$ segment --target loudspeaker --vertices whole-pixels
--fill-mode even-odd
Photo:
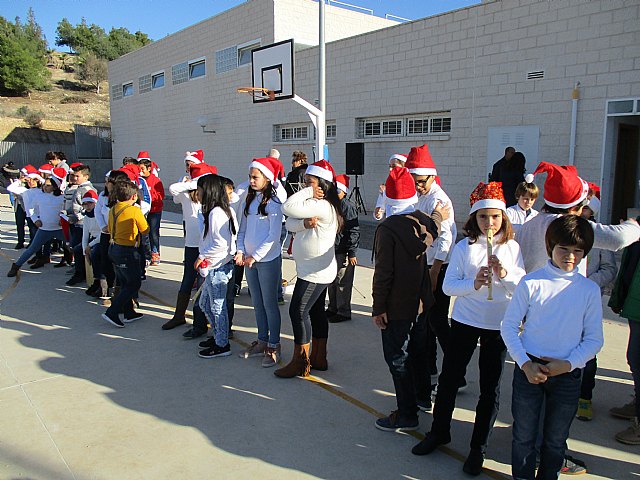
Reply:
[[[365,171],[364,168],[364,143],[360,142],[361,143],[346,143],[346,173],[354,175],[364,175]]]

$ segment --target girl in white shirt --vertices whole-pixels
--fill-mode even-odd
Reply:
[[[471,196],[471,206],[470,216],[464,227],[467,237],[455,245],[444,280],[443,289],[446,294],[457,297],[452,311],[450,344],[455,347],[444,355],[442,372],[440,376],[431,430],[422,442],[414,447],[413,453],[419,455],[430,454],[437,446],[450,443],[450,429],[457,391],[479,340],[480,396],[477,406],[470,453],[462,470],[473,475],[480,475],[489,437],[498,412],[500,384],[506,352],[506,348],[500,334],[500,324],[512,294],[525,272],[518,244],[514,241],[512,227],[506,215],[506,207],[501,186],[496,181],[486,184],[480,183]],[[490,228],[493,232],[492,255],[488,255],[487,232]],[[487,299],[491,284],[492,300]]]
[[[281,318],[278,302],[279,289],[281,284],[281,267],[282,263],[280,237],[282,225],[282,204],[277,195],[277,179],[281,163],[272,157],[255,158],[249,166],[249,184],[240,221],[237,252],[235,256],[236,265],[243,265],[254,309],[258,331],[258,338],[239,357],[246,358],[262,356],[262,367],[271,367],[276,365],[280,358],[280,338]]]
[[[340,204],[335,183],[335,172],[328,162],[321,160],[308,167],[305,176],[306,187],[289,197],[283,206],[283,213],[288,216],[286,223],[287,230],[294,232],[293,253],[296,266],[297,278],[289,309],[295,341],[293,357],[289,364],[273,373],[282,378],[290,378],[296,376],[308,376],[312,366],[309,355],[310,340],[313,335],[313,350],[311,358],[318,356],[319,363],[326,364],[326,343],[328,335],[328,323],[324,306],[325,291],[335,278],[337,273],[337,266],[334,253],[335,238],[343,223]]]
[[[229,200],[223,180],[217,175],[205,175],[198,178],[197,189],[197,195],[200,202],[204,219],[204,228],[199,243],[199,255],[193,266],[205,277],[198,304],[205,314],[212,328],[214,342],[212,346],[200,351],[199,356],[203,358],[213,358],[229,356],[231,352],[228,337],[229,332],[226,299],[227,288],[232,276],[233,264],[233,254],[236,250],[237,223],[234,212],[229,206]]]
[[[539,190],[536,184],[533,183],[534,177],[531,173],[525,176],[525,181],[517,185],[515,192],[517,203],[507,209],[506,213],[512,225],[515,234],[517,235],[521,226],[528,221],[537,216],[539,212],[532,208],[539,194]]]

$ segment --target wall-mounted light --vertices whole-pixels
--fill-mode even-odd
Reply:
[[[202,128],[203,133],[211,133],[215,134],[217,132],[214,130],[205,128],[210,124],[209,120],[207,116],[200,116],[198,119],[198,123]]]

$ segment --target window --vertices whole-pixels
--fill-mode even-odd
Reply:
[[[139,93],[142,94],[151,91],[151,75],[145,75],[141,77],[139,77]]]
[[[253,41],[246,44],[240,45],[237,46],[237,67],[244,65],[252,63],[252,58],[251,51],[256,48],[260,47],[260,42],[258,39],[257,41]]]
[[[114,100],[118,100],[122,99],[123,90],[122,89],[122,84],[118,84],[116,85],[112,85],[111,88],[111,99]]]
[[[389,136],[402,135],[402,131],[403,121],[401,120],[392,120],[388,121],[382,121],[382,134],[385,136]]]
[[[123,97],[132,96],[134,92],[133,82],[129,82],[122,85],[122,95]]]
[[[335,139],[337,131],[336,124],[327,124],[326,127],[326,138],[329,139]]]
[[[151,85],[152,89],[160,88],[164,86],[164,72],[159,72],[161,73],[153,74],[151,77]]]
[[[192,79],[204,76],[205,74],[205,59],[200,60],[189,62],[188,72],[189,70],[189,79]]]
[[[274,125],[274,133],[273,140],[276,142],[284,142],[293,141],[297,142],[310,140],[310,133],[311,129],[309,124],[296,124],[292,125]]]
[[[448,134],[451,132],[451,121],[450,112],[442,112],[444,113],[423,114],[385,118],[371,118],[357,119],[357,138],[363,138],[417,136]]]
[[[216,51],[216,74],[220,74],[237,68],[237,47],[233,46],[222,50]]]
[[[189,78],[188,75],[188,66],[187,62],[186,62],[172,66],[172,84],[175,85],[182,83],[187,82]]]
[[[407,121],[407,135],[413,135],[432,134],[441,133],[449,133],[451,130],[451,117],[434,117],[428,118],[409,118]]]
[[[403,135],[403,119],[372,119],[370,120],[364,120],[363,129],[363,136],[366,137],[393,136],[399,136]]]

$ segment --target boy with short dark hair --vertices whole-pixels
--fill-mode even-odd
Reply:
[[[545,237],[546,251],[550,259],[544,267],[525,276],[517,286],[501,325],[501,334],[511,356],[516,364],[513,381],[512,412],[514,418],[512,448],[512,474],[514,478],[534,480],[536,464],[536,441],[540,425],[540,416],[544,415],[539,469],[536,479],[556,479],[562,467],[570,427],[577,410],[581,381],[581,370],[589,359],[594,357],[603,345],[602,310],[599,286],[578,272],[578,264],[591,250],[594,240],[594,232],[590,222],[576,215],[564,215],[550,222]]]
[[[113,325],[121,328],[125,326],[118,316],[123,311],[126,324],[139,319],[144,316],[133,309],[132,299],[136,296],[141,284],[141,277],[140,254],[138,248],[140,234],[146,234],[149,230],[149,226],[140,209],[135,204],[137,199],[138,189],[132,182],[121,181],[114,184],[114,193],[117,203],[111,209],[109,213],[108,224],[111,237],[111,244],[109,248],[109,256],[114,265],[120,290],[118,294],[112,301],[111,305],[101,317]]]
[[[160,261],[160,226],[163,207],[163,202],[165,194],[164,188],[161,179],[152,173],[153,166],[151,160],[147,158],[139,159],[138,164],[140,168],[140,177],[146,183],[150,196],[150,210],[147,215],[147,219],[150,226],[149,236],[151,252],[151,266],[159,265]]]
[[[64,194],[65,198],[65,212],[68,217],[70,237],[69,246],[72,252],[82,243],[84,213],[83,204],[83,197],[89,191],[96,191],[90,180],[91,172],[89,165],[79,164],[72,168],[69,177],[70,180],[69,185]],[[65,284],[71,286],[85,281],[85,273],[86,275],[83,257],[81,256],[75,261],[75,273]],[[65,263],[64,259],[60,265]]]

